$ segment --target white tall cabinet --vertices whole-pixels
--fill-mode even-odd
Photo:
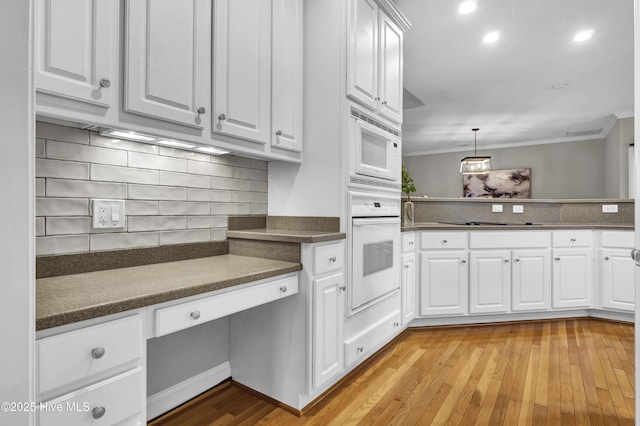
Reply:
[[[116,105],[117,98],[118,64],[118,24],[119,2],[115,0],[68,0],[63,2],[54,0],[36,0],[35,55],[36,59],[35,78],[36,88],[39,102],[46,102],[42,98],[43,94],[53,95],[82,103],[85,107],[95,107],[98,114],[103,115]]]
[[[203,0],[189,0],[178,2],[167,0],[127,0],[126,5],[125,42],[125,96],[124,109],[129,112],[202,129],[210,98],[207,80],[209,74],[211,2]]]

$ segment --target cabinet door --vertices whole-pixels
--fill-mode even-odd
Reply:
[[[445,251],[437,252],[424,252],[420,254],[420,316],[462,314],[467,314],[468,274],[467,255],[465,251]]]
[[[302,151],[302,132],[303,90],[302,81],[303,68],[302,35],[303,7],[302,0],[273,0],[272,85],[272,108],[271,143],[273,147],[295,151]]]
[[[212,124],[214,133],[219,133],[266,144],[270,139],[271,77],[271,0],[215,0],[214,7],[213,90],[214,106]]]
[[[415,303],[416,305],[415,295],[416,289],[415,284],[415,276],[416,272],[415,263],[415,254],[402,255],[402,286],[401,290],[402,300],[402,324],[405,325],[409,323],[415,316]]]
[[[511,253],[506,250],[498,250],[494,251],[470,251],[470,275],[469,280],[470,302],[470,313],[507,312],[510,310],[511,269],[510,263]]]
[[[377,108],[378,100],[378,66],[379,62],[378,7],[373,0],[349,0],[348,23],[347,79],[347,95],[375,112]]]
[[[344,316],[344,295],[345,287],[343,274],[338,274],[314,281],[313,324],[313,387],[317,388],[343,369],[344,361],[343,332]]]
[[[629,249],[603,249],[601,253],[602,277],[602,304],[603,308],[609,308],[635,312],[635,281],[636,267],[633,261],[629,255]]]
[[[131,112],[197,128],[203,127],[209,96],[207,82],[209,71],[210,45],[210,3],[205,0],[187,0],[179,2],[171,0],[127,0],[126,21],[125,110]]]
[[[383,12],[380,12],[380,65],[379,94],[380,100],[379,107],[379,113],[383,116],[398,123],[402,123],[402,105],[403,83],[402,75],[403,65],[403,34],[396,24],[391,21]]]
[[[37,0],[35,4],[36,10],[35,50],[36,62],[35,82],[37,91],[55,94],[64,97],[108,108],[112,106],[117,98],[117,91],[109,86],[118,78],[117,65],[118,25],[118,0]]]
[[[512,254],[513,263],[512,268],[512,311],[546,310],[550,308],[551,290],[551,258],[549,249],[534,249],[530,250],[514,250]]]
[[[593,256],[590,248],[575,248],[577,249],[566,248],[566,249],[553,249],[553,278],[552,283],[553,291],[552,308],[580,307],[591,307],[592,303],[593,267]]]

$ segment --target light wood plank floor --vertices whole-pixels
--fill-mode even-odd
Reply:
[[[300,418],[252,395],[230,383],[222,385],[180,408],[153,422],[152,426],[249,425],[337,425],[354,424],[399,425],[632,425],[634,417],[634,346],[633,325],[590,319],[552,321],[453,328],[415,329],[407,331],[363,369]]]

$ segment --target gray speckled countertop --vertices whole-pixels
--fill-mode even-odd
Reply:
[[[622,224],[587,224],[565,223],[537,223],[532,225],[518,224],[494,225],[472,225],[452,224],[437,222],[426,222],[424,223],[415,223],[412,225],[402,225],[402,232],[426,230],[501,230],[505,231],[512,230],[550,230],[573,229],[600,229],[623,230],[634,230],[634,225]]]
[[[36,330],[40,330],[169,301],[213,291],[301,270],[303,266],[299,263],[251,257],[231,255],[217,256],[94,272],[36,279]]]
[[[314,230],[292,230],[282,229],[260,228],[257,229],[227,230],[227,238],[233,238],[254,240],[301,243],[312,243],[336,240],[345,239],[346,233]]]

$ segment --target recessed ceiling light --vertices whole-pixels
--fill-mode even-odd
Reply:
[[[483,37],[483,42],[486,43],[493,43],[497,41],[500,37],[500,33],[496,31],[486,34],[484,38]]]
[[[477,6],[475,1],[469,0],[464,2],[459,6],[458,12],[462,14],[467,14],[471,13],[475,11]]]
[[[585,41],[591,38],[593,34],[593,30],[586,30],[580,32],[575,35],[573,40],[576,42],[580,42]]]

